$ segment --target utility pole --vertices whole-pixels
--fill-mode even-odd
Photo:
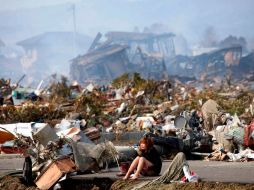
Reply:
[[[73,16],[72,14],[73,18],[73,45],[75,57],[77,54],[77,48],[76,44],[77,44],[76,36],[77,32],[76,21],[76,8],[74,3],[71,8],[72,10],[72,12]]]

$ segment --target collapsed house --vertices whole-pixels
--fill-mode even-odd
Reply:
[[[24,72],[30,77],[26,78],[30,81],[28,82],[32,81],[34,85],[42,79],[46,78],[50,75],[56,73],[60,73],[66,75],[69,73],[69,60],[75,56],[79,55],[86,51],[90,42],[90,38],[82,34],[70,32],[48,32],[23,40],[17,43],[17,45],[22,47],[25,51],[24,55],[20,58],[20,63]]]
[[[242,76],[240,75],[247,77],[245,78],[249,78],[253,80],[254,66],[254,52],[251,52],[251,53],[241,58],[239,65],[233,66],[232,71],[233,69],[233,73],[238,73],[237,77],[238,76]]]
[[[180,55],[175,57],[169,61],[170,67],[168,67],[168,71],[170,75],[186,76],[191,77],[202,80],[205,79],[209,79],[214,77],[215,76],[219,76],[223,77],[232,72],[232,68],[234,67],[238,67],[240,63],[240,60],[242,56],[242,48],[240,47],[229,47],[231,48],[226,48],[218,50],[213,51],[209,53],[205,53],[197,56],[184,56]]]
[[[112,43],[125,44],[129,45],[131,53],[132,54],[134,54],[137,48],[138,47],[139,47],[144,51],[151,54],[156,53],[162,54],[163,56],[167,57],[171,57],[175,55],[175,50],[173,40],[174,34],[170,33],[161,34],[143,33],[120,32],[110,32],[105,35],[107,39],[106,43]]]
[[[175,55],[175,52],[173,40],[174,34],[169,33],[165,34],[138,33],[126,32],[110,32],[105,35],[106,39],[104,42],[100,42],[102,34],[98,33],[90,47],[87,54],[78,57],[72,60],[70,72],[72,78],[80,82],[86,82],[89,80],[95,81],[101,83],[103,78],[103,82],[107,82],[124,73],[130,72],[139,72],[144,78],[161,79],[167,77],[166,66],[164,58],[169,58]]]
[[[116,77],[122,74],[122,73],[130,71],[129,68],[129,60],[127,56],[126,50],[127,46],[125,46],[114,44],[116,45],[110,45],[103,48],[97,49],[93,51],[82,56],[80,56],[74,59],[72,64],[71,65],[71,75],[74,80],[81,81],[85,81],[89,79],[93,81],[101,81],[99,80],[107,81]]]

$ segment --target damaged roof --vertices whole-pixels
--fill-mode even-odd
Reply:
[[[35,46],[39,44],[43,45],[48,44],[72,44],[73,42],[73,32],[45,32],[45,33],[35,36],[19,42],[18,41],[17,45],[25,46],[23,47]],[[90,43],[91,39],[85,35],[77,33],[76,36],[76,40],[78,45],[82,46],[87,44]]]
[[[114,44],[101,48],[97,49],[86,54],[82,56],[80,56],[72,60],[73,61],[78,63],[79,64],[88,64],[94,62],[98,60],[109,56],[123,51],[129,46],[125,45],[123,45]]]
[[[212,51],[206,54],[210,55],[213,55],[217,53],[224,53],[230,51],[237,51],[242,52],[242,47],[240,46],[234,46],[232,47],[224,48],[217,50]],[[207,53],[203,53],[205,54]]]
[[[109,39],[113,41],[138,41],[140,42],[149,40],[153,39],[166,38],[170,38],[176,36],[172,33],[157,34],[149,33],[144,33],[126,32],[116,32],[112,31],[114,32],[108,32],[105,36]]]

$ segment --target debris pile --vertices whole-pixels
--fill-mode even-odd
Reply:
[[[17,105],[9,105],[3,102],[0,108],[0,126],[1,144],[1,152],[10,153],[21,153],[27,158],[31,158],[31,165],[32,180],[39,189],[49,189],[57,183],[71,175],[95,173],[112,165],[120,167],[120,162],[131,161],[136,154],[136,146],[125,148],[121,146],[115,146],[114,143],[125,138],[129,140],[134,139],[134,144],[143,136],[150,136],[154,141],[155,146],[162,157],[168,159],[178,152],[184,152],[190,155],[202,155],[207,160],[250,161],[254,159],[254,139],[253,102],[254,94],[250,89],[239,83],[230,85],[224,84],[218,88],[212,85],[199,86],[204,82],[196,81],[185,84],[176,79],[172,80],[159,80],[145,79],[138,73],[125,74],[113,80],[111,84],[99,86],[94,84],[90,84],[84,87],[77,83],[69,84],[66,78],[62,78],[60,82],[55,83],[36,94],[37,99],[25,99]],[[30,177],[24,174],[26,179]]]

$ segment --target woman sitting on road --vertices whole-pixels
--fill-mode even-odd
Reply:
[[[153,144],[153,140],[149,137],[145,137],[140,140],[140,142],[138,151],[138,155],[134,160],[130,166],[129,170],[128,171],[123,179],[125,180],[129,178],[132,173],[136,168],[134,175],[130,178],[134,180],[138,178],[140,174],[144,176],[155,176],[159,175],[161,171],[162,163],[160,156],[156,149],[154,148]]]

